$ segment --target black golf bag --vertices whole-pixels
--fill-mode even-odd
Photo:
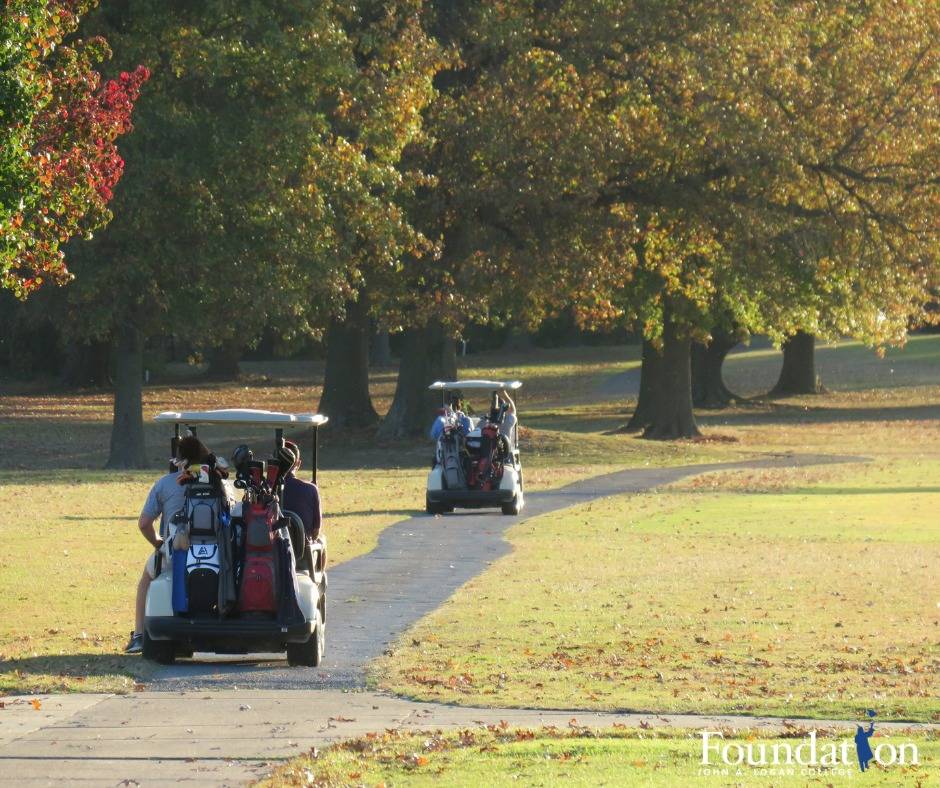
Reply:
[[[225,542],[232,539],[232,530],[229,526],[228,500],[217,485],[197,483],[187,485],[185,507],[177,518],[177,525],[188,533],[189,545],[185,555],[186,591],[188,613],[192,615],[207,615],[219,613],[220,603],[223,610],[232,604],[225,589],[231,585],[232,561],[232,545]],[[220,586],[224,591],[220,601]]]
[[[464,466],[464,460],[466,453],[463,436],[459,429],[447,427],[440,438],[442,471],[444,484],[447,489],[464,489],[467,485],[466,474]]]

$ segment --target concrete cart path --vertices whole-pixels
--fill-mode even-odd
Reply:
[[[0,746],[0,786],[33,786],[65,783],[101,786],[151,786],[182,782],[191,785],[240,785],[268,774],[279,762],[317,747],[389,728],[419,731],[505,722],[522,728],[539,726],[607,728],[617,725],[700,729],[757,728],[769,731],[784,728],[845,728],[850,736],[855,722],[746,717],[477,708],[414,702],[374,692],[333,690],[237,691],[146,692],[123,696],[82,696],[93,704],[60,709],[36,731]],[[26,703],[7,716],[0,710],[0,742],[13,717],[41,716]],[[879,729],[939,729],[938,725],[878,723]],[[43,709],[55,709],[70,696],[40,696]]]
[[[150,690],[224,689],[364,688],[366,666],[390,647],[398,636],[449,598],[458,588],[512,548],[502,537],[510,526],[526,519],[617,493],[646,491],[706,471],[752,468],[767,468],[839,462],[849,458],[800,455],[780,455],[754,460],[731,463],[626,470],[573,483],[559,489],[526,495],[526,505],[520,517],[503,516],[499,511],[463,511],[436,517],[419,515],[390,526],[381,533],[377,547],[369,553],[330,569],[327,599],[326,656],[320,668],[288,668],[282,655],[259,655],[228,657],[197,654],[195,659],[160,670],[148,684]]]

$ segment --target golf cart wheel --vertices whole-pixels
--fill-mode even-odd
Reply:
[[[431,515],[443,514],[446,510],[445,504],[431,501],[429,497],[426,497],[426,512]],[[450,511],[454,511],[452,507]]]
[[[323,654],[324,627],[318,615],[318,620],[308,640],[302,643],[287,643],[287,661],[290,666],[296,666],[319,667]]]
[[[503,515],[507,515],[516,516],[520,514],[522,507],[520,501],[520,497],[517,493],[511,502],[502,504],[501,509]]]
[[[164,665],[170,665],[174,663],[176,656],[176,646],[174,642],[170,640],[153,640],[145,630],[143,637],[142,654],[145,659]]]

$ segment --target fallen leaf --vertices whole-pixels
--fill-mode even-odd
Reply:
[[[30,701],[30,702],[35,711],[39,711],[41,708],[42,704],[40,700],[38,699],[34,699]]]

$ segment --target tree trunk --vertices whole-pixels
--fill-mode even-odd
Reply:
[[[436,380],[453,380],[457,377],[455,340],[447,335],[439,321],[433,321],[425,327],[406,330],[403,335],[401,358],[394,400],[388,413],[379,428],[379,437],[386,439],[418,436],[426,433],[433,419],[435,409],[440,407],[440,393],[428,391],[428,386]]]
[[[112,382],[110,369],[111,343],[104,341],[94,341],[89,343],[70,342],[66,350],[66,355],[59,379],[62,386],[69,388],[104,387],[110,386]]]
[[[667,301],[664,308],[663,349],[661,361],[660,387],[653,405],[652,420],[643,433],[643,438],[668,440],[700,436],[694,417],[691,390],[691,340],[674,321]]]
[[[114,469],[147,468],[143,422],[142,403],[143,352],[139,331],[129,327],[122,331],[114,346],[115,372],[115,388],[114,409],[109,457],[105,467]]]
[[[822,387],[817,377],[815,367],[815,335],[800,330],[783,344],[783,363],[779,379],[768,396],[784,396],[802,394],[816,394],[821,392]]]
[[[369,388],[369,343],[371,332],[368,301],[363,292],[356,301],[347,302],[345,320],[332,319],[327,334],[327,354],[324,387],[319,406],[319,411],[330,418],[331,426],[338,429],[364,427],[374,425],[379,419],[371,400]]]
[[[639,390],[637,405],[630,420],[620,431],[625,432],[639,432],[645,430],[653,421],[653,408],[661,384],[662,364],[662,356],[649,340],[644,338],[642,348],[642,359]]]
[[[243,352],[242,342],[235,340],[227,340],[220,345],[210,348],[206,355],[208,363],[207,378],[214,380],[235,380],[239,377],[240,371],[239,363]]]
[[[378,367],[387,367],[392,366],[393,362],[391,350],[389,330],[385,329],[381,329],[373,332],[369,352],[369,362],[371,366]]]
[[[725,385],[722,374],[722,366],[727,355],[738,343],[737,337],[721,328],[715,328],[712,332],[712,341],[707,345],[693,341],[691,353],[692,387],[693,406],[702,408],[717,409],[727,407],[730,402],[738,399]]]

